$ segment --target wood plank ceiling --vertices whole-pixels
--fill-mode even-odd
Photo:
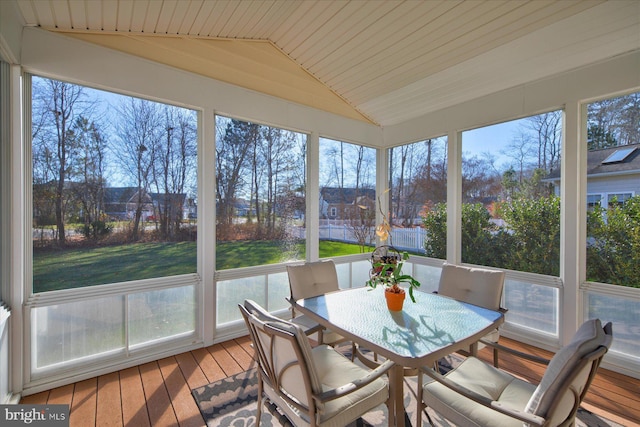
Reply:
[[[439,109],[624,53],[640,49],[640,2],[633,0],[606,2],[599,0],[466,0],[399,1],[395,0],[227,0],[11,0],[16,2],[25,24],[63,33],[111,48],[271,95],[352,118],[386,126],[401,123]]]

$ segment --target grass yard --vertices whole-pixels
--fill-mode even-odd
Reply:
[[[34,293],[158,277],[195,273],[197,264],[196,242],[167,242],[165,243],[139,243],[91,248],[74,248],[63,250],[34,250],[33,261],[33,285]],[[300,260],[305,258],[305,248],[303,240],[283,247],[282,242],[272,241],[242,241],[218,243],[216,268],[219,270],[278,263],[290,260]],[[361,248],[357,245],[330,241],[320,241],[320,257],[324,258],[359,253]]]

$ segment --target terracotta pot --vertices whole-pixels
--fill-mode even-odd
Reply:
[[[404,290],[399,293],[392,292],[389,288],[385,290],[385,295],[387,306],[390,311],[401,311],[403,306],[404,299],[406,294]]]

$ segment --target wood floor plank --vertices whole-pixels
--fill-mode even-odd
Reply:
[[[189,353],[183,353],[175,356],[177,362],[190,388],[193,389],[208,384],[209,381],[198,364],[192,353],[188,352]]]
[[[72,401],[75,384],[70,384],[65,386],[55,388],[51,390],[49,395],[48,404],[67,404],[70,408]]]
[[[96,426],[101,427],[123,427],[121,390],[120,385],[120,377],[118,372],[115,372],[98,377],[96,417]]]
[[[31,403],[68,404],[72,408],[70,424],[76,426],[123,426],[140,427],[169,425],[182,427],[203,426],[204,421],[190,393],[191,389],[210,383],[242,371],[247,367],[253,354],[248,337],[242,337],[234,340],[170,357],[89,380],[24,397],[20,403]],[[585,409],[627,427],[640,426],[640,380],[600,368],[583,404]],[[500,359],[500,368],[536,383],[540,380],[546,368],[504,354]],[[550,358],[553,353],[501,337],[501,343],[518,350]],[[479,352],[480,358],[492,364],[492,354],[487,348]]]
[[[217,381],[221,379],[226,378],[226,374],[215,360],[210,352],[205,348],[202,348],[191,351],[193,355],[206,377],[209,383]]]
[[[170,398],[178,423],[182,427],[201,427],[205,425],[194,399],[191,394],[191,390],[175,358],[171,357],[157,361],[163,377],[166,388],[169,394]]]
[[[120,386],[122,398],[122,415],[124,426],[148,427],[151,426],[143,387],[139,369],[138,367],[134,367],[120,371]]]
[[[242,367],[236,362],[221,344],[214,344],[213,346],[209,347],[209,351],[218,363],[225,373],[225,377],[230,376],[243,371]]]
[[[96,424],[97,381],[96,377],[76,383],[75,385],[72,402],[70,409],[70,427],[83,427]]]
[[[255,361],[253,358],[252,354],[248,353],[243,347],[234,340],[223,342],[222,345],[225,349],[236,362],[242,367],[243,371],[245,371],[251,368],[255,367]]]
[[[22,398],[20,402],[22,404],[47,404],[48,402],[50,391],[48,390],[46,391],[27,396]]]
[[[255,351],[253,348],[251,340],[248,336],[243,336],[245,337],[236,338],[235,341],[245,349],[245,351],[253,357],[255,353]]]
[[[149,416],[152,425],[160,427],[169,426],[176,426],[178,423],[173,407],[157,362],[151,362],[139,366]]]

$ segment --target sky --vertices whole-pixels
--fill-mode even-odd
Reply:
[[[516,120],[466,131],[462,133],[462,147],[463,155],[470,157],[476,155],[481,158],[483,153],[490,152],[496,159],[496,166],[507,166],[512,161],[504,153],[511,142],[520,135],[520,128],[525,119]]]

